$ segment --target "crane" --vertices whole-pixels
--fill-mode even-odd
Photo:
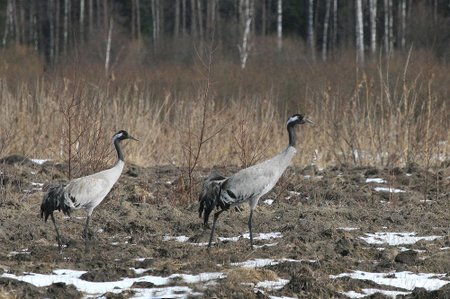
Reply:
[[[235,207],[247,202],[250,207],[250,215],[248,221],[251,248],[253,249],[252,221],[253,213],[257,205],[260,198],[272,189],[291,162],[297,151],[295,147],[296,141],[295,126],[302,124],[315,124],[310,120],[305,118],[300,114],[294,114],[287,120],[287,129],[289,138],[289,142],[287,148],[277,155],[267,160],[239,171],[233,175],[227,178],[217,175],[210,176],[205,182],[199,198],[200,204],[199,212],[200,216],[204,211],[204,224],[208,222],[209,215],[215,206],[219,210],[214,213],[213,221],[208,246],[210,248],[215,230],[217,220],[220,214],[231,207]]]
[[[59,248],[61,252],[62,244],[60,234],[53,213],[55,210],[62,211],[65,215],[70,216],[71,210],[83,208],[87,213],[86,223],[84,228],[85,250],[88,249],[89,222],[93,211],[103,200],[109,192],[120,176],[124,167],[124,156],[120,144],[122,140],[130,139],[138,141],[139,140],[128,134],[128,132],[122,130],[113,135],[112,141],[117,153],[118,159],[113,167],[90,175],[74,179],[64,184],[60,184],[50,187],[48,191],[44,196],[41,206],[41,217],[47,222],[49,215],[53,223],[57,236]]]

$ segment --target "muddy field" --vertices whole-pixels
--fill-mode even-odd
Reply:
[[[94,234],[90,251],[85,253],[82,235],[85,216],[84,211],[76,211],[70,219],[55,212],[66,245],[59,254],[52,221],[45,223],[39,216],[40,203],[48,183],[64,179],[64,166],[48,162],[38,163],[25,159],[4,159],[0,167],[0,298],[74,298],[97,297],[107,298],[192,297],[217,298],[338,298],[370,296],[377,298],[388,296],[412,298],[450,298],[450,169],[448,163],[438,169],[426,170],[413,166],[391,169],[335,167],[322,170],[291,167],[273,190],[260,201],[253,218],[256,248],[251,251],[247,234],[248,205],[244,205],[241,211],[229,211],[222,214],[218,223],[215,246],[208,250],[206,246],[210,230],[201,224],[196,198],[187,203],[180,169],[171,166],[149,168],[127,165],[121,178],[108,196],[93,213],[91,227]],[[197,194],[201,181],[209,174],[209,168],[195,172]],[[225,175],[233,174],[237,167],[219,169]]]

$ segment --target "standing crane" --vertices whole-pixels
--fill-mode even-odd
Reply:
[[[51,187],[44,197],[41,206],[41,217],[46,221],[50,215],[56,231],[59,248],[61,251],[62,245],[60,234],[53,213],[56,210],[61,211],[69,217],[72,209],[85,209],[87,213],[86,223],[84,228],[85,250],[88,250],[88,245],[89,223],[92,212],[102,201],[110,191],[120,176],[124,167],[124,156],[120,144],[121,141],[127,139],[138,140],[122,129],[113,136],[112,141],[115,147],[117,153],[118,159],[115,165],[111,168],[86,176],[74,179],[65,184],[61,184],[56,186]]]
[[[200,204],[199,212],[200,216],[204,211],[204,223],[207,224],[209,215],[215,206],[219,210],[214,215],[208,246],[211,247],[213,237],[217,220],[220,214],[231,207],[235,207],[247,202],[250,207],[250,215],[248,221],[251,248],[253,249],[252,218],[253,212],[257,205],[260,198],[271,190],[275,185],[285,170],[291,163],[292,159],[297,151],[295,147],[296,141],[295,126],[302,124],[313,124],[313,122],[305,118],[299,114],[294,114],[287,120],[287,129],[289,137],[289,142],[287,148],[277,155],[268,160],[241,170],[228,178],[217,176],[210,176],[204,183],[202,192],[199,198]]]

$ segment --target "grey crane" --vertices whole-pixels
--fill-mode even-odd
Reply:
[[[200,204],[199,213],[200,217],[204,211],[204,224],[207,224],[209,215],[215,206],[218,210],[214,215],[208,246],[211,247],[213,237],[217,220],[220,214],[232,207],[238,206],[247,201],[250,207],[250,214],[248,224],[251,248],[253,249],[252,218],[254,209],[255,209],[260,198],[271,190],[275,185],[283,173],[290,164],[297,150],[295,148],[296,142],[295,125],[313,123],[299,114],[294,114],[287,120],[287,127],[289,138],[289,142],[287,148],[277,155],[268,160],[241,170],[228,178],[223,177],[219,175],[211,175],[205,182],[199,198]]]
[[[85,209],[87,213],[86,223],[84,228],[85,248],[87,251],[88,247],[89,222],[92,213],[96,206],[99,205],[110,191],[115,183],[119,178],[124,166],[124,156],[120,144],[121,141],[127,139],[138,140],[122,129],[113,136],[112,141],[115,147],[117,153],[118,159],[115,165],[111,168],[86,176],[74,179],[65,184],[61,184],[50,187],[48,191],[44,196],[41,206],[41,216],[46,222],[50,216],[55,228],[57,236],[59,248],[61,251],[62,245],[60,234],[53,213],[56,210],[61,211],[69,217],[72,209]]]

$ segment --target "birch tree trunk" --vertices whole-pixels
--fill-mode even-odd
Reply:
[[[89,26],[88,24],[89,32],[88,31],[89,38],[92,34],[93,28],[93,14],[94,10],[93,5],[93,0],[89,0],[88,4],[89,8],[88,7],[89,11],[88,13],[89,15]]]
[[[327,59],[328,36],[329,21],[330,17],[331,4],[331,0],[326,0],[326,6],[325,11],[324,24],[322,42],[322,61],[326,61]]]
[[[68,42],[69,21],[70,4],[70,0],[65,0],[64,3],[64,11],[63,30],[63,50],[64,56],[67,54]]]
[[[385,53],[388,54],[390,53],[389,28],[389,23],[390,25],[389,18],[390,17],[389,10],[389,0],[384,0],[384,43]]]
[[[109,26],[108,33],[106,49],[105,62],[105,75],[107,76],[109,75],[110,67],[111,46],[112,40],[113,22],[112,17],[111,17],[109,22]]]
[[[377,19],[376,21],[377,15],[377,0],[369,0],[370,21],[371,35],[371,53],[374,55],[376,53],[377,45]]]
[[[6,13],[6,22],[3,35],[2,44],[3,48],[7,47],[6,46],[9,33],[11,30],[12,25],[13,21],[13,13],[12,0],[8,0],[7,2]]]
[[[337,48],[337,44],[338,20],[338,4],[337,0],[333,0],[333,22],[332,41],[331,43],[334,50],[335,49]]]
[[[308,26],[307,39],[307,43],[309,46],[311,53],[311,57],[314,63],[315,61],[315,46],[314,25],[314,0],[309,0],[308,3]]]
[[[240,0],[240,9],[241,13],[240,13],[242,33],[242,39],[241,44],[238,44],[239,53],[240,55],[241,69],[245,69],[247,61],[251,46],[249,41],[250,37],[251,28],[251,24],[253,16],[252,6],[250,2],[252,0]]]
[[[356,49],[357,47],[356,59],[357,63],[362,64],[360,65],[364,64],[364,38],[363,23],[362,4],[362,0],[356,0]]]
[[[402,51],[405,51],[406,45],[406,0],[401,0],[400,5],[401,5],[400,9],[401,19],[401,47]]]
[[[391,53],[394,48],[394,38],[393,19],[393,4],[392,0],[388,0],[389,4],[389,49]]]
[[[48,9],[47,11],[48,15],[50,35],[49,40],[49,60],[52,65],[55,61],[55,32],[54,15],[55,13],[54,0],[49,0],[48,3]]]
[[[277,5],[277,41],[278,51],[281,51],[282,49],[282,0],[278,0]]]
[[[80,29],[79,27],[80,33],[80,39],[81,43],[83,41],[85,37],[84,36],[84,26],[85,8],[85,0],[80,0],[80,10],[79,19],[79,23]]]

